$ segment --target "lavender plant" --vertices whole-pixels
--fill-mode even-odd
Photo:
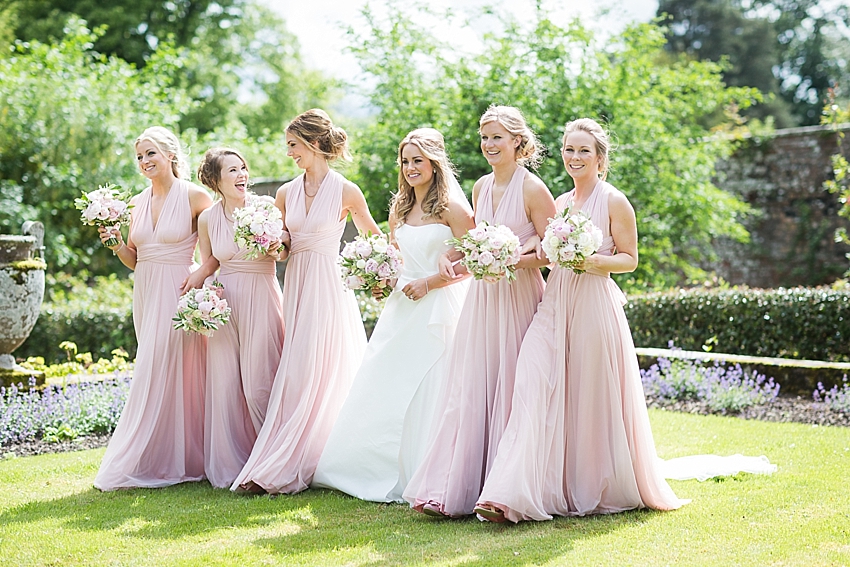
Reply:
[[[723,362],[708,364],[699,361],[659,358],[657,363],[645,370],[641,369],[641,377],[645,393],[648,398],[657,400],[684,401],[690,400],[705,403],[712,411],[737,413],[748,407],[769,403],[777,397],[780,387],[770,378],[756,372],[746,373],[739,364],[728,366]]]
[[[817,383],[817,388],[813,393],[814,402],[822,403],[834,410],[850,414],[850,383],[846,374],[840,389],[838,385],[833,386],[830,390],[826,390],[821,382]]]
[[[94,382],[84,382],[62,386],[48,386],[40,391],[32,380],[27,389],[20,384],[0,389],[0,446],[41,438],[47,441],[60,441],[90,434],[111,432],[115,427],[125,404],[129,389],[130,379],[127,375],[116,372],[112,379]]]

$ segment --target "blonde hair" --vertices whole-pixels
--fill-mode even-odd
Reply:
[[[286,132],[291,134],[300,140],[313,150],[322,155],[329,161],[339,160],[348,161],[351,157],[348,151],[347,134],[343,129],[335,126],[326,112],[320,109],[311,109],[294,118],[286,128]]]
[[[243,156],[235,149],[223,147],[217,147],[207,150],[202,158],[197,171],[197,177],[200,182],[222,198],[224,197],[220,189],[222,162],[226,156],[234,156],[240,159],[247,169],[247,163]]]
[[[189,179],[189,166],[186,155],[183,150],[178,137],[168,129],[161,126],[154,126],[146,129],[134,142],[134,147],[143,141],[150,141],[166,156],[171,155],[172,171],[176,178]]]
[[[429,217],[441,218],[442,214],[449,209],[449,178],[454,175],[454,171],[445,149],[444,136],[434,128],[420,128],[410,132],[399,144],[397,163],[399,167],[398,190],[394,195],[390,207],[390,216],[395,219],[396,226],[403,224],[416,202],[414,190],[405,177],[402,167],[402,153],[405,147],[410,144],[414,145],[419,149],[423,156],[429,160],[433,168],[433,176],[431,184],[421,205],[424,214],[423,219]]]
[[[562,151],[565,146],[568,135],[575,132],[584,132],[589,134],[594,138],[596,151],[600,159],[599,166],[599,172],[601,179],[605,180],[609,169],[609,154],[611,147],[609,135],[597,121],[589,118],[581,118],[566,123],[564,134],[562,141]]]
[[[516,149],[516,162],[521,166],[535,169],[541,164],[545,148],[528,125],[520,110],[514,107],[491,105],[479,119],[479,131],[486,124],[492,122],[498,122],[513,136],[520,136],[520,142]]]

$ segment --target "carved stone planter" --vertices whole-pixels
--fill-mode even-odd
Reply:
[[[39,382],[43,382],[43,374],[20,367],[15,362],[12,352],[21,345],[29,335],[38,318],[44,294],[46,265],[42,257],[44,228],[40,222],[28,222],[23,224],[23,236],[13,235],[0,235],[0,384],[5,385],[20,382],[27,383],[30,376],[35,376]]]

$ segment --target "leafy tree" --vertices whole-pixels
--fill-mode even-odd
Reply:
[[[45,224],[47,262],[54,269],[76,270],[88,268],[96,272],[112,271],[119,265],[100,245],[95,229],[81,225],[72,201],[82,191],[95,189],[97,185],[110,182],[140,190],[145,185],[134,164],[133,141],[145,126],[157,124],[175,128],[179,117],[174,108],[186,107],[190,103],[179,90],[169,88],[168,80],[178,63],[173,52],[163,47],[152,55],[144,70],[139,70],[120,59],[94,55],[91,49],[98,36],[87,29],[80,20],[72,19],[68,21],[67,36],[54,46],[38,42],[16,43],[13,55],[0,60],[0,152],[0,227],[6,232],[18,231],[22,220],[40,220]]]
[[[301,60],[299,44],[276,13],[252,0],[116,0],[106,3],[93,0],[0,0],[0,9],[7,5],[16,15],[15,35],[22,41],[38,40],[43,43],[61,37],[68,17],[79,16],[94,28],[106,27],[93,44],[93,49],[108,56],[117,56],[142,69],[163,41],[175,45],[181,57],[181,73],[172,77],[174,86],[187,92],[195,103],[181,110],[180,126],[184,129],[194,128],[204,133],[232,124],[233,117],[243,120],[251,135],[260,136],[266,131],[281,131],[287,120],[306,108],[327,105],[336,95],[339,85],[318,72],[307,69]]]
[[[846,156],[849,152],[845,144],[845,133],[840,127],[850,123],[850,105],[843,109],[836,101],[832,91],[823,110],[822,124],[830,126],[836,132],[837,152],[831,156],[833,172],[833,178],[826,181],[823,186],[827,191],[837,194],[840,206],[838,215],[850,220],[850,164]],[[850,236],[845,228],[841,227],[836,230],[835,237],[836,242],[842,242],[850,245]],[[850,270],[844,275],[850,277]],[[850,252],[846,257],[850,260]]]
[[[848,82],[848,60],[850,52],[846,27],[850,13],[847,6],[839,3],[829,9],[817,0],[659,0],[658,15],[666,17],[668,50],[717,62],[726,59],[723,77],[730,85],[755,87],[767,95],[765,104],[756,106],[749,113],[762,118],[772,116],[779,127],[818,123],[821,108],[828,89]]]
[[[572,187],[559,156],[563,126],[568,120],[586,115],[605,121],[619,143],[608,179],[627,194],[637,210],[641,260],[637,271],[620,279],[627,287],[636,288],[670,285],[700,273],[695,265],[712,254],[710,244],[716,236],[748,237],[737,219],[748,210],[745,204],[711,184],[715,161],[733,148],[728,136],[713,136],[700,124],[703,117],[736,102],[741,109],[753,102],[753,89],[725,87],[717,64],[683,59],[663,64],[664,31],[650,24],[633,26],[604,46],[576,21],[565,27],[557,26],[539,8],[529,28],[507,20],[484,36],[480,55],[462,55],[428,35],[419,14],[415,22],[391,1],[388,20],[379,21],[370,10],[363,11],[370,30],[361,36],[350,30],[350,48],[376,83],[370,102],[379,110],[374,123],[356,136],[358,158],[356,178],[365,191],[374,215],[384,212],[397,175],[395,160],[398,141],[412,128],[429,125],[442,131],[467,188],[489,169],[479,150],[477,120],[491,103],[518,106],[551,153],[538,172],[556,196]]]

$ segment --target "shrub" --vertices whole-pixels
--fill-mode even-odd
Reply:
[[[113,349],[121,348],[128,353],[128,360],[134,359],[137,347],[132,315],[132,278],[120,278],[115,275],[95,277],[89,285],[82,277],[61,274],[48,276],[47,295],[38,320],[29,337],[14,353],[17,358],[41,357],[49,363],[67,360],[66,351],[59,346],[65,340],[73,341],[82,353],[90,352],[94,359],[111,359]]]
[[[836,362],[850,361],[850,291],[821,287],[766,290],[742,288],[728,289],[692,289],[631,295],[626,310],[635,344],[642,347],[666,348],[670,340],[684,350],[713,350],[717,352],[757,356],[821,360]]]
[[[724,413],[736,413],[748,407],[765,404],[774,400],[778,395],[780,387],[773,380],[755,372],[746,373],[739,364],[727,367],[723,362],[707,364],[691,360],[671,360],[660,357],[658,363],[645,370],[640,371],[645,394],[650,399],[662,401],[691,401],[704,402],[712,411]]]

